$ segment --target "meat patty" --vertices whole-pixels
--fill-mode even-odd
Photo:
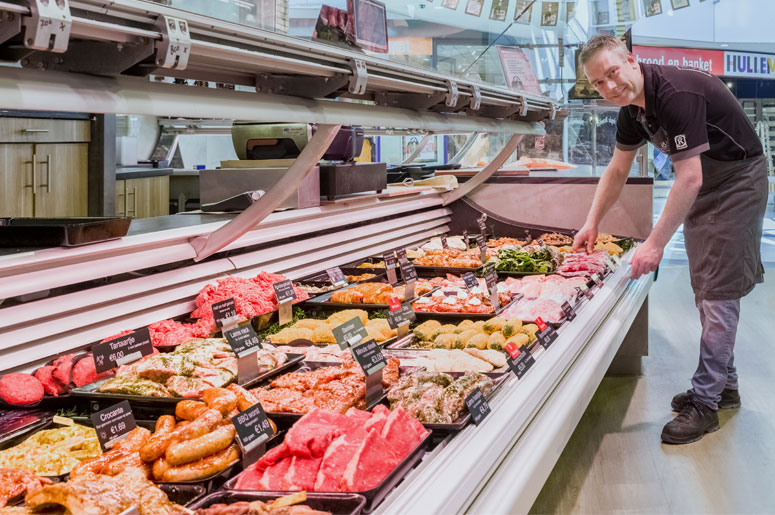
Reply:
[[[42,383],[45,393],[54,396],[66,393],[67,389],[58,380],[53,377],[53,374],[55,367],[51,365],[47,365],[39,368],[32,374]]]
[[[40,401],[43,397],[45,393],[44,387],[39,380],[30,374],[20,373],[11,373],[0,378],[0,397],[6,402],[10,404],[21,405],[31,404]]]

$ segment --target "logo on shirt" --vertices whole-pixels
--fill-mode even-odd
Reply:
[[[674,137],[674,139],[676,147],[677,150],[686,149],[688,146],[685,135],[679,135]]]

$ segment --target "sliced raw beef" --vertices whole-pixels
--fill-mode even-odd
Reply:
[[[40,381],[32,375],[24,373],[10,373],[0,378],[0,398],[7,403],[18,405],[25,405],[34,403],[39,401],[43,398],[45,393],[44,388]]]
[[[378,405],[373,409],[373,413],[368,421],[363,426],[365,430],[369,431],[373,430],[377,432],[377,434],[381,434],[388,417],[391,413],[387,407],[383,405]]]
[[[341,427],[351,421],[345,415],[321,409],[313,409],[289,429],[285,439],[286,444],[291,454],[306,458],[322,457],[331,442],[341,433]]]
[[[340,436],[331,443],[326,451],[317,476],[314,487],[315,491],[323,491],[330,492],[345,491],[342,487],[342,478],[349,464],[369,435],[374,434],[374,432],[367,433],[364,429],[359,429],[348,434],[344,434]]]
[[[97,374],[94,358],[92,354],[89,354],[74,363],[72,370],[72,380],[76,387],[84,386],[84,385],[92,383],[106,377],[113,375],[113,371],[107,371],[101,374]]]
[[[285,476],[289,470],[293,458],[285,458],[274,465],[266,469],[258,484],[257,490],[282,490]]]
[[[381,434],[382,438],[389,442],[392,447],[395,451],[399,459],[402,459],[411,453],[427,435],[428,431],[424,427],[416,418],[410,415],[399,405],[388,417]]]
[[[254,464],[246,469],[239,477],[236,485],[236,489],[251,490],[259,489],[259,483],[263,478],[265,471],[287,458],[290,460],[290,454],[284,442],[282,444],[270,450],[260,459]]]
[[[366,424],[373,415],[367,411],[356,409],[358,408],[349,408],[345,414],[348,417],[352,419],[360,425]]]
[[[323,458],[304,459],[306,458],[293,457],[290,465],[283,482],[283,489],[292,491],[301,490],[305,491],[314,489],[315,483]]]
[[[66,386],[70,384],[71,380],[71,373],[73,365],[74,354],[68,354],[57,358],[53,363],[54,369],[52,376],[62,384]]]
[[[342,477],[341,490],[355,492],[367,491],[375,487],[392,472],[401,459],[399,455],[387,440],[378,435],[375,431],[371,431],[359,447],[347,466]]]
[[[52,377],[52,375],[56,367],[49,365],[41,367],[34,372],[34,377],[38,379],[43,386],[45,392],[50,395],[55,396],[62,394],[67,393],[67,388],[58,381]]]

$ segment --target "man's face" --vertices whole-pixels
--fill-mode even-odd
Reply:
[[[604,99],[619,106],[624,106],[634,104],[636,99],[643,93],[643,76],[639,66],[631,55],[623,56],[619,53],[607,49],[603,49],[596,53],[584,67],[586,75],[591,84]]]

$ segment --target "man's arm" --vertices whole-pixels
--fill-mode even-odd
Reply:
[[[585,248],[589,252],[593,252],[597,237],[599,223],[618,198],[626,181],[633,163],[637,150],[626,151],[615,147],[612,159],[602,174],[593,202],[584,225],[575,236],[573,244],[573,251],[578,252]]]
[[[673,163],[676,169],[676,180],[668,196],[663,213],[646,241],[637,248],[630,262],[631,266],[631,278],[636,279],[642,275],[656,270],[662,258],[664,248],[677,229],[683,222],[693,203],[702,184],[702,170],[700,156],[698,155]]]

